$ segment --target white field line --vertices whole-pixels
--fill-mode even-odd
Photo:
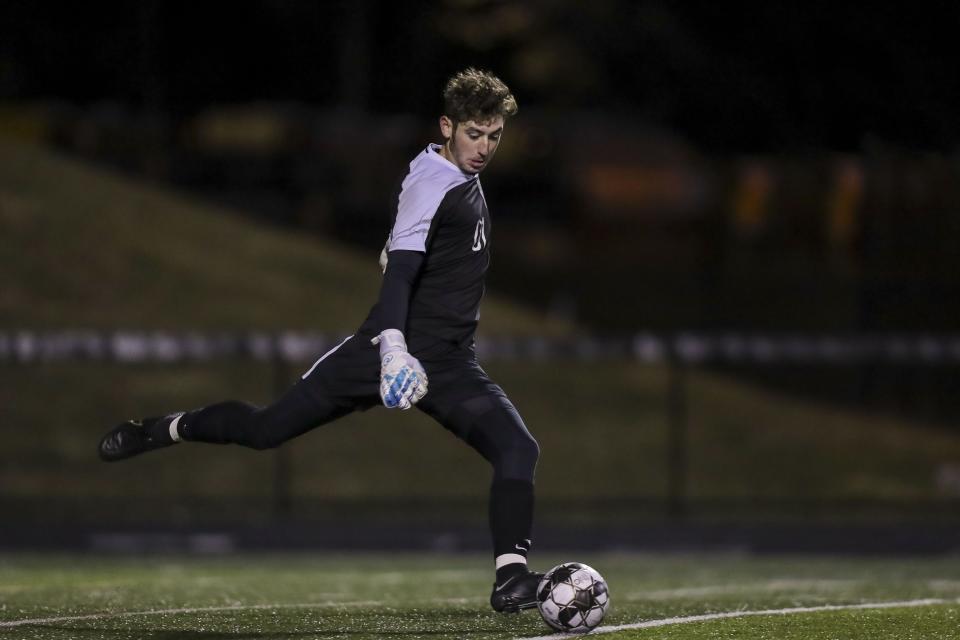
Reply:
[[[660,627],[682,624],[752,616],[789,615],[793,614],[851,610],[859,610],[920,607],[944,604],[960,604],[960,600],[930,599],[841,605],[828,605],[767,610],[747,610],[669,618],[622,625],[597,627],[590,634],[600,634],[620,631]],[[544,636],[519,638],[515,640],[556,640],[565,639],[569,640],[570,634],[558,633]]]
[[[8,628],[22,626],[114,618],[160,615],[234,611],[309,608],[326,608],[364,606],[379,606],[385,603],[378,601],[353,601],[347,602],[328,601],[313,603],[242,605],[234,605],[186,608],[179,608],[118,612],[110,612],[72,616],[25,619],[9,621],[0,621],[0,628]]]
[[[752,616],[781,615],[830,611],[879,609],[928,606],[960,603],[960,600],[924,599],[919,600],[839,605],[829,605],[768,610],[738,611],[670,618],[622,625],[598,627],[591,634],[613,633],[617,631],[659,627],[672,625]],[[331,608],[349,606],[379,606],[385,603],[380,601],[328,601],[313,603],[287,603],[252,605],[233,605],[206,607],[178,608],[120,612],[109,612],[94,614],[0,621],[0,628],[9,628],[21,626],[128,617],[233,611],[310,608]],[[569,639],[571,635],[559,633],[545,636],[517,638],[517,640],[550,640]],[[461,600],[452,598],[448,601]]]

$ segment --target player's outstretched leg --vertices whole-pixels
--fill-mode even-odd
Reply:
[[[181,441],[193,441],[220,444],[235,444],[261,450],[275,447],[309,430],[350,412],[352,408],[312,394],[301,385],[296,385],[273,404],[262,408],[244,402],[230,401],[214,404],[189,412],[173,414],[159,418],[126,421],[115,427],[102,438],[98,447],[99,456],[106,461],[118,461],[149,451],[169,446]]]

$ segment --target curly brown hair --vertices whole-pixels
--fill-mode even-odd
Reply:
[[[518,109],[517,103],[506,84],[492,73],[470,67],[452,76],[447,83],[443,93],[443,113],[455,123],[473,121],[479,123],[488,123],[499,115],[505,118],[515,114]]]

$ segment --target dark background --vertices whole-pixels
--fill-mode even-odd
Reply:
[[[953,53],[960,12],[953,3],[622,2],[171,2],[101,3],[7,2],[0,9],[0,102],[43,111],[44,127],[33,135],[70,152],[162,183],[187,188],[271,222],[332,236],[372,252],[381,246],[397,182],[411,156],[435,139],[441,87],[450,74],[470,64],[494,70],[510,84],[521,104],[494,169],[483,176],[498,226],[494,289],[601,332],[674,331],[951,332],[960,316],[960,265],[954,239],[960,230],[957,153],[960,94]],[[830,375],[817,375],[798,386],[860,402],[888,400],[889,390],[867,375],[860,383],[836,385]],[[936,419],[951,418],[955,389],[950,375],[897,390],[932,410]]]
[[[0,10],[0,100],[58,99],[83,107],[105,100],[182,117],[211,103],[246,101],[294,101],[317,107],[346,107],[382,114],[402,112],[428,116],[439,110],[438,89],[449,74],[469,64],[492,68],[509,80],[524,107],[573,108],[610,112],[672,130],[698,147],[715,152],[741,152],[830,150],[860,153],[872,140],[910,150],[953,152],[958,141],[955,36],[960,11],[950,2],[890,3],[762,2],[696,3],[642,2],[348,2],[260,1],[227,3],[148,0],[134,3],[6,2]]]
[[[209,2],[145,1],[71,3],[12,1],[0,4],[0,136],[33,143],[151,184],[190,192],[259,222],[350,245],[374,259],[383,243],[398,182],[413,155],[439,137],[436,125],[445,78],[468,65],[491,69],[509,84],[521,106],[483,183],[494,221],[491,291],[589,333],[627,343],[636,332],[730,334],[951,338],[960,319],[960,123],[960,89],[955,60],[960,13],[955,3],[546,1],[330,2],[289,1]],[[862,415],[911,419],[941,437],[958,429],[960,385],[955,358],[935,361],[785,363],[710,361],[701,370],[782,394],[789,400],[854,410]],[[669,403],[684,381],[669,370],[666,397],[649,403],[671,411],[671,425],[686,421],[684,401]],[[909,510],[910,495],[893,482],[865,488],[865,494]],[[954,508],[956,464],[945,464],[944,513]],[[686,473],[681,435],[665,466]],[[751,421],[753,409],[745,404],[737,426]]]

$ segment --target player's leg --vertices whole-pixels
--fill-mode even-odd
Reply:
[[[309,430],[338,418],[356,409],[375,403],[378,397],[377,350],[365,341],[348,339],[325,354],[304,374],[299,382],[271,405],[261,408],[245,402],[231,401],[217,403],[193,411],[176,413],[161,417],[125,422],[111,430],[100,442],[99,451],[101,458],[107,461],[119,460],[184,441],[194,441],[221,444],[231,443],[258,449],[275,447]]]
[[[465,401],[451,418],[459,429],[465,429],[465,441],[491,463],[494,472],[490,489],[489,520],[497,568],[520,569],[519,565],[524,565],[531,545],[534,502],[534,476],[540,448],[526,427],[512,403],[503,395],[490,395]],[[488,403],[489,409],[477,411],[478,407]]]
[[[497,611],[512,612],[536,606],[536,588],[543,574],[530,572],[527,566],[527,555],[531,547],[534,506],[534,476],[539,454],[539,446],[524,424],[519,414],[506,396],[492,395],[487,398],[495,405],[489,411],[477,414],[467,411],[469,417],[461,415],[459,419],[470,419],[470,427],[465,440],[490,463],[494,469],[489,498],[489,525],[493,541],[496,576],[490,604]]]
[[[449,381],[442,375],[431,377],[431,390],[418,406],[466,442],[492,464],[493,472],[489,502],[489,521],[497,574],[490,605],[498,611],[515,611],[536,606],[535,591],[541,574],[531,573],[527,567],[527,555],[531,547],[534,506],[534,477],[539,454],[539,446],[525,425],[516,409],[500,388],[489,380],[479,367],[473,366],[459,371],[454,380]]]
[[[183,440],[219,444],[235,444],[259,450],[274,448],[316,427],[323,425],[352,411],[352,406],[337,403],[327,398],[321,398],[309,393],[301,384],[293,387],[274,403],[262,408],[243,402],[231,401],[211,405],[198,410],[185,413],[179,420],[177,431]]]
[[[273,448],[307,431],[348,413],[352,407],[309,393],[302,385],[296,385],[272,404],[262,407],[239,401],[220,402],[196,410],[123,423],[112,430],[101,440],[99,450],[101,458],[107,461],[116,461],[184,441],[191,441],[221,444],[236,444],[256,449]]]

